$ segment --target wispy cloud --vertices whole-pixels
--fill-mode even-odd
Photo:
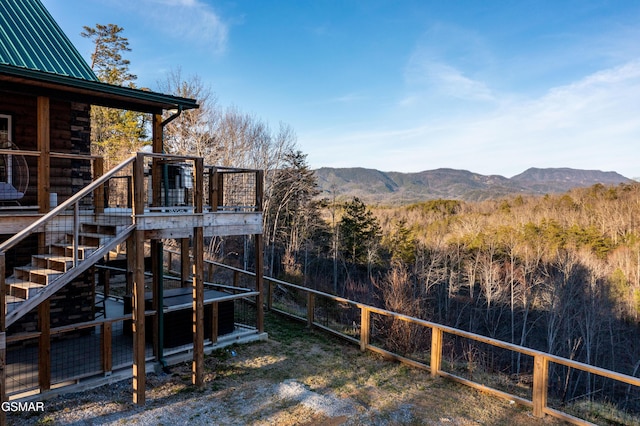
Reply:
[[[638,120],[640,92],[640,59],[597,72],[569,84],[552,88],[537,98],[499,101],[493,107],[480,113],[476,111],[449,117],[430,117],[405,128],[385,128],[347,134],[323,144],[324,165],[330,164],[330,156],[340,151],[343,165],[356,165],[365,163],[383,170],[417,171],[441,167],[451,167],[489,174],[497,173],[509,176],[521,172],[530,167],[568,167],[617,171],[629,177],[640,176],[637,159],[640,155],[640,124]],[[362,158],[374,152],[376,157]]]
[[[415,88],[422,89],[432,93],[436,92],[442,96],[466,100],[485,101],[491,101],[495,99],[494,95],[490,89],[484,82],[470,78],[464,74],[464,72],[451,65],[426,58],[417,59],[413,58],[407,72],[407,78],[410,84]]]
[[[439,24],[431,27],[418,42],[408,60],[404,70],[405,83],[408,91],[401,104],[406,105],[411,105],[423,98],[436,96],[447,98],[476,101],[493,101],[495,96],[487,83],[478,78],[478,70],[484,69],[490,61],[490,55],[481,38],[472,32],[451,26]]]
[[[131,10],[140,15],[140,19],[144,22],[165,34],[165,37],[181,39],[193,46],[197,46],[216,54],[222,53],[226,50],[228,39],[228,25],[209,4],[200,0],[147,0],[127,1],[119,0],[122,7]]]

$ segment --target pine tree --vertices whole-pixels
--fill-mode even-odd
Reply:
[[[380,227],[374,215],[359,198],[354,197],[352,201],[346,203],[344,213],[340,221],[340,229],[342,240],[342,250],[344,258],[349,260],[353,265],[366,263],[370,265],[381,233]]]
[[[147,117],[141,113],[96,106],[92,106],[91,111],[92,143],[92,154],[105,157],[105,167],[109,169],[131,153],[137,151],[146,143],[147,135],[145,128]],[[97,24],[95,28],[85,26],[81,35],[92,40],[95,46],[91,58],[91,67],[100,81],[114,85],[125,85],[135,89],[134,81],[137,77],[129,72],[129,60],[124,59],[122,53],[130,51],[128,39],[122,36],[123,28],[113,24],[103,25]]]

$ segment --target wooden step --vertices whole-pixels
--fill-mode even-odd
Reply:
[[[43,268],[47,268],[63,272],[67,271],[73,267],[73,258],[68,256],[64,256],[52,254],[47,254],[43,255],[36,255],[32,256],[32,265],[37,266]]]
[[[118,231],[118,226],[116,225],[97,222],[83,222],[81,225],[81,232],[83,233],[96,234],[108,236],[113,236],[117,235]]]
[[[18,306],[26,300],[12,295],[8,295],[5,297],[6,309],[6,313],[9,313]]]
[[[14,273],[16,278],[23,281],[30,281],[39,284],[46,285],[55,280],[58,276],[63,274],[63,272],[56,270],[47,268],[43,268],[36,266],[24,266],[14,268]]]
[[[80,232],[78,235],[78,241],[80,245],[96,246],[100,246],[110,239],[115,236],[110,235],[91,233],[84,232]],[[74,239],[72,234],[66,234],[66,240],[67,244],[73,244]]]
[[[68,243],[57,243],[51,245],[51,249],[52,253],[62,256],[73,257],[73,246]],[[78,260],[83,260],[100,247],[92,245],[78,245]]]
[[[25,300],[37,294],[45,285],[33,282],[23,281],[15,281],[17,282],[8,283],[9,295],[19,299]]]

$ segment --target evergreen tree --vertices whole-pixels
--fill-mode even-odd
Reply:
[[[96,106],[91,106],[92,154],[105,157],[105,167],[109,169],[131,153],[137,151],[145,144],[148,137],[145,128],[147,117],[142,113]],[[122,53],[130,51],[128,39],[122,36],[123,28],[113,24],[104,25],[98,24],[93,28],[85,26],[81,35],[92,40],[94,44],[94,50],[91,56],[91,67],[100,81],[114,85],[126,85],[132,88],[136,88],[134,82],[137,77],[129,72],[129,60],[124,59]]]
[[[371,264],[374,252],[381,234],[380,227],[374,215],[359,198],[354,197],[352,201],[346,203],[344,214],[340,221],[340,229],[341,235],[343,256],[353,264]]]

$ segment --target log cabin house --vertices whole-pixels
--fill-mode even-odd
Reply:
[[[243,288],[213,284],[213,266],[204,259],[204,238],[248,234],[261,248],[263,171],[220,168],[204,165],[202,157],[163,155],[163,127],[183,111],[198,107],[196,100],[101,83],[39,0],[3,0],[0,4],[0,396],[3,400],[41,393],[91,377],[106,376],[123,369],[133,375],[133,401],[144,404],[146,366],[163,364],[172,350],[193,353],[193,384],[203,384],[205,345],[213,346],[226,334],[263,338],[262,274]],[[147,113],[151,118],[152,152],[136,154],[107,171],[102,158],[91,155],[90,107],[101,106]],[[124,283],[117,295],[111,278],[120,271]],[[255,250],[255,270],[262,269],[262,250]],[[111,262],[115,251],[121,253],[119,264]],[[176,250],[165,250],[167,240]],[[239,319],[241,309],[250,313]]]

